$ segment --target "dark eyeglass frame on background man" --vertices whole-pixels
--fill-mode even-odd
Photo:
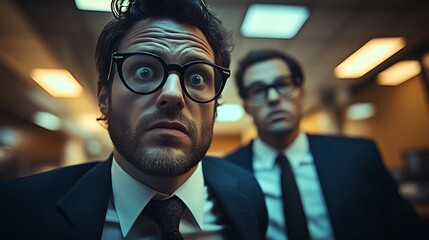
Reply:
[[[242,95],[244,99],[247,99],[255,103],[263,103],[267,100],[270,89],[275,89],[277,93],[282,97],[288,98],[293,96],[297,91],[300,86],[299,81],[295,80],[294,75],[289,75],[285,76],[280,76],[273,80],[273,83],[267,85],[261,82],[256,82],[247,87],[245,87]]]

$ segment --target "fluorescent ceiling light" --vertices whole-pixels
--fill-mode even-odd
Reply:
[[[352,120],[361,120],[369,118],[375,115],[375,108],[373,104],[369,103],[355,103],[347,108],[346,114],[349,119]]]
[[[415,60],[405,60],[397,63],[393,65],[377,75],[377,83],[381,85],[395,86],[400,84],[408,80],[417,75],[421,72],[421,66],[419,61]]]
[[[394,38],[374,38],[368,42],[345,60],[334,69],[334,73],[337,78],[359,78],[371,70],[394,54],[400,50],[405,47],[406,43],[404,39],[400,37],[396,37]]]
[[[75,0],[76,7],[81,10],[97,11],[110,12],[111,12],[111,0]]]
[[[61,127],[61,119],[50,113],[46,112],[37,112],[33,117],[33,122],[38,125],[46,129],[54,131],[59,130]]]
[[[244,115],[244,110],[242,106],[237,104],[221,104],[217,109],[217,115],[216,120],[222,122],[230,122],[239,121]]]
[[[7,146],[15,146],[18,141],[18,138],[16,132],[12,129],[7,128],[3,127],[0,127],[0,145]],[[2,160],[1,156],[0,155],[0,160]]]
[[[248,9],[241,27],[241,32],[243,36],[248,37],[271,38],[279,38],[290,39],[294,37],[309,17],[309,12],[307,8],[303,6],[282,5],[270,4],[252,4]]]
[[[55,97],[79,97],[83,90],[82,87],[72,75],[70,72],[64,69],[33,69],[31,72],[31,78],[35,81],[50,94]]]

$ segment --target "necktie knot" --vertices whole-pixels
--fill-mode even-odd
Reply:
[[[282,169],[285,167],[285,163],[287,165],[289,165],[289,162],[285,155],[281,154],[279,154],[276,159],[275,161],[280,165]]]
[[[181,217],[185,207],[184,203],[176,196],[174,196],[168,199],[160,201],[156,200],[151,200],[144,209],[143,213],[150,218],[160,226],[162,233],[161,240],[179,240],[184,239],[179,231],[179,225]]]

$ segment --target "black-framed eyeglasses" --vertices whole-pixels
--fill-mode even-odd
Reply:
[[[230,74],[230,70],[212,63],[206,61],[200,60],[190,62],[184,65],[174,64],[167,64],[163,59],[156,55],[148,52],[116,52],[112,54],[111,67],[108,80],[112,82],[114,76],[112,69],[114,61],[117,67],[117,71],[122,82],[128,90],[137,94],[146,95],[152,94],[161,88],[165,83],[168,77],[170,71],[177,71],[179,75],[181,87],[186,96],[192,100],[199,103],[207,103],[212,101],[219,97],[223,89]]]
[[[250,100],[254,102],[261,103],[266,101],[268,96],[268,91],[272,88],[274,88],[280,96],[285,97],[289,97],[293,96],[298,88],[298,86],[295,82],[292,76],[281,76],[276,78],[272,84],[267,85],[261,82],[256,82],[244,89],[243,94],[244,94],[244,98]]]

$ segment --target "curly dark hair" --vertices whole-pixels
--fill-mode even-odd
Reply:
[[[278,58],[285,62],[290,69],[292,73],[293,78],[297,86],[302,86],[304,82],[304,74],[298,61],[286,54],[282,52],[276,50],[268,49],[257,49],[259,50],[254,50],[250,52],[239,62],[237,71],[235,75],[235,80],[239,95],[244,100],[246,95],[245,91],[245,87],[243,81],[244,74],[247,69],[251,66],[255,64],[266,60]]]
[[[223,27],[222,23],[205,4],[203,0],[112,0],[111,7],[113,14],[115,18],[106,25],[102,31],[99,37],[96,48],[96,66],[99,74],[98,79],[98,87],[99,91],[102,86],[111,88],[111,83],[107,79],[109,74],[111,57],[112,53],[118,50],[120,44],[126,34],[136,22],[150,18],[167,18],[197,27],[206,37],[214,52],[215,60],[215,64],[228,68],[230,63],[230,53],[232,49],[231,34]],[[107,116],[102,116],[98,120],[107,120]]]

